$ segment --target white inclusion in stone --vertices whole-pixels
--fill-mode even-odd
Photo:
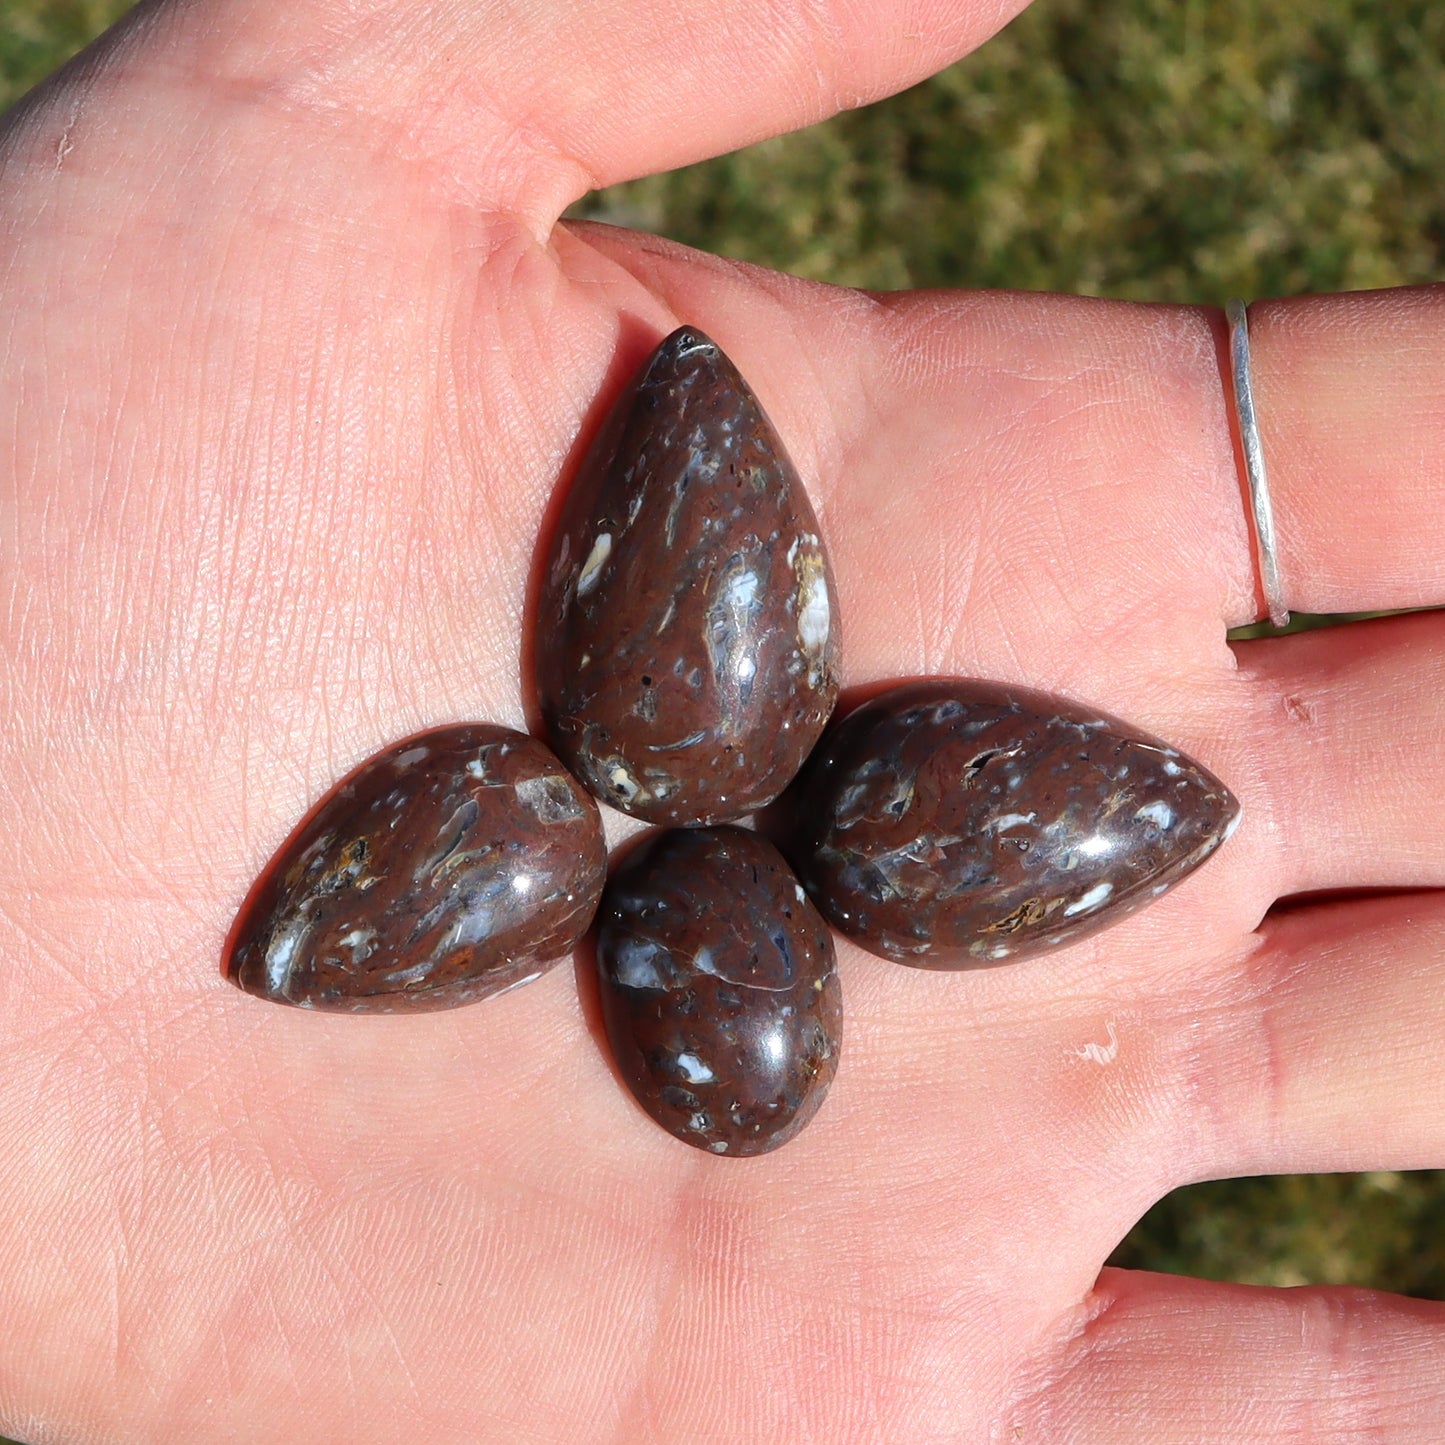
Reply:
[[[1071,916],[1097,908],[1107,900],[1113,891],[1112,883],[1102,882],[1089,890],[1064,910],[1064,916]]]
[[[827,645],[830,629],[830,603],[826,579],[820,567],[807,569],[800,583],[797,630],[799,639],[806,654],[815,657],[821,655]]]
[[[716,1078],[711,1068],[693,1053],[679,1053],[676,1057],[676,1063],[688,1083],[700,1083],[711,1082]]]
[[[749,569],[728,577],[724,591],[723,602],[730,608],[742,611],[752,610],[756,606],[760,584],[757,574]]]
[[[387,972],[380,977],[388,986],[405,988],[413,984],[423,982],[435,964],[437,957],[433,957],[404,968]]]
[[[1162,768],[1166,775],[1171,776],[1179,776],[1183,771],[1179,764],[1171,760],[1167,760],[1162,764]]]
[[[795,883],[795,894],[798,902],[802,903],[806,901],[806,893],[801,885]]]
[[[1162,800],[1158,800],[1138,808],[1134,816],[1138,819],[1154,822],[1160,830],[1167,830],[1172,824],[1174,820],[1174,812],[1168,803]]]
[[[1012,950],[1008,945],[1000,944],[989,948],[986,955],[990,960],[999,960],[1011,956]]]
[[[714,480],[719,472],[722,459],[715,449],[710,446],[700,432],[694,434],[695,440],[691,447],[687,469],[694,481],[705,484]]]
[[[635,799],[641,790],[636,780],[622,763],[612,763],[607,770],[607,781],[625,803],[629,803]]]
[[[309,929],[309,921],[304,918],[298,918],[273,937],[267,949],[265,959],[268,988],[273,995],[286,996],[289,987],[292,966],[297,952]]]
[[[472,910],[465,914],[454,924],[449,938],[443,946],[444,950],[473,945],[484,941],[492,934],[493,914],[491,909],[483,907]]]
[[[351,951],[354,962],[362,962],[375,951],[374,944],[377,935],[375,929],[368,927],[355,927],[338,939],[338,945]]]
[[[610,556],[612,548],[612,534],[603,532],[597,536],[579,575],[576,592],[577,597],[586,596],[593,590],[603,567]]]
[[[663,951],[658,944],[645,940],[626,940],[615,952],[610,971],[617,986],[639,989],[663,989],[665,984],[655,962]]]
[[[538,820],[546,825],[569,821],[583,816],[584,809],[577,799],[567,779],[556,773],[518,780],[514,787],[518,801],[537,816]]]
[[[401,754],[395,759],[395,766],[402,769],[409,768],[429,755],[429,748],[425,746],[416,746]]]
[[[490,773],[490,763],[494,753],[501,757],[501,751],[497,744],[488,744],[481,747],[476,757],[467,761],[466,770],[468,775],[490,786],[497,786]]]
[[[694,333],[693,337],[678,345],[674,355],[678,360],[689,358],[695,355],[711,355],[717,351],[716,345],[698,336]]]
[[[712,675],[720,682],[729,677],[741,685],[746,702],[758,664],[749,654],[754,646],[754,624],[763,605],[759,595],[761,585],[757,573],[738,556],[732,556],[712,598],[702,634],[712,665]]]
[[[1001,832],[1016,826],[1035,822],[1038,814],[1031,812],[1029,813],[1012,813],[1003,815],[987,823],[984,828],[983,832],[994,833]]]

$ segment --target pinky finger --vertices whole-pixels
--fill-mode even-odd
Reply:
[[[1129,1270],[1105,1269],[1089,1303],[1085,1323],[1049,1368],[1048,1380],[1002,1422],[1002,1441],[1046,1441],[1053,1445],[1203,1445],[1204,1441],[1246,1445],[1256,1442],[1436,1441],[1445,1412],[1445,1306],[1366,1290],[1339,1288],[1279,1289],[1223,1284]]]

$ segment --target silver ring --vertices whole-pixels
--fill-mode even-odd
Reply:
[[[1259,574],[1270,621],[1275,627],[1285,627],[1289,621],[1289,612],[1284,602],[1279,578],[1274,521],[1252,390],[1246,302],[1230,298],[1225,308],[1228,323],[1234,403],[1251,503],[1253,530],[1257,550]]]

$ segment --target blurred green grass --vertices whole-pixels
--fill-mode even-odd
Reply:
[[[0,0],[0,111],[7,107],[132,7],[132,0]]]
[[[1256,0],[1043,0],[974,56],[893,100],[705,164],[590,195],[575,212],[663,233],[695,246],[822,280],[867,287],[1006,286],[1180,302],[1433,281],[1441,276],[1445,221],[1445,9],[1431,0],[1310,0],[1288,7]],[[1178,1191],[1153,1208],[1119,1247],[1114,1262],[1252,1283],[1355,1283],[1445,1299],[1445,1173],[1295,1176],[1209,1183]],[[14,100],[129,6],[120,0],[0,0],[0,109]]]
[[[1439,174],[1445,119],[1445,9],[1431,0],[1308,0],[1286,7],[1255,0],[1042,0],[971,58],[893,100],[701,166],[615,188],[584,203],[588,214],[660,231],[691,244],[817,279],[869,287],[1000,286],[1182,302],[1435,280],[1445,233],[1445,193]]]

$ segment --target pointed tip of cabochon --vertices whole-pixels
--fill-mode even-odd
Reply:
[[[705,365],[716,366],[720,360],[725,360],[725,354],[717,343],[696,327],[684,325],[666,336],[658,345],[645,365],[644,372],[646,382],[651,383],[672,378]]]
[[[1238,829],[1243,819],[1243,806],[1232,792],[1221,784],[1223,793],[1222,816],[1222,828],[1220,834],[1220,843],[1228,841]]]
[[[665,352],[680,355],[687,354],[699,350],[721,351],[716,342],[700,329],[694,326],[685,324],[677,328],[663,339],[656,348],[659,355]]]

